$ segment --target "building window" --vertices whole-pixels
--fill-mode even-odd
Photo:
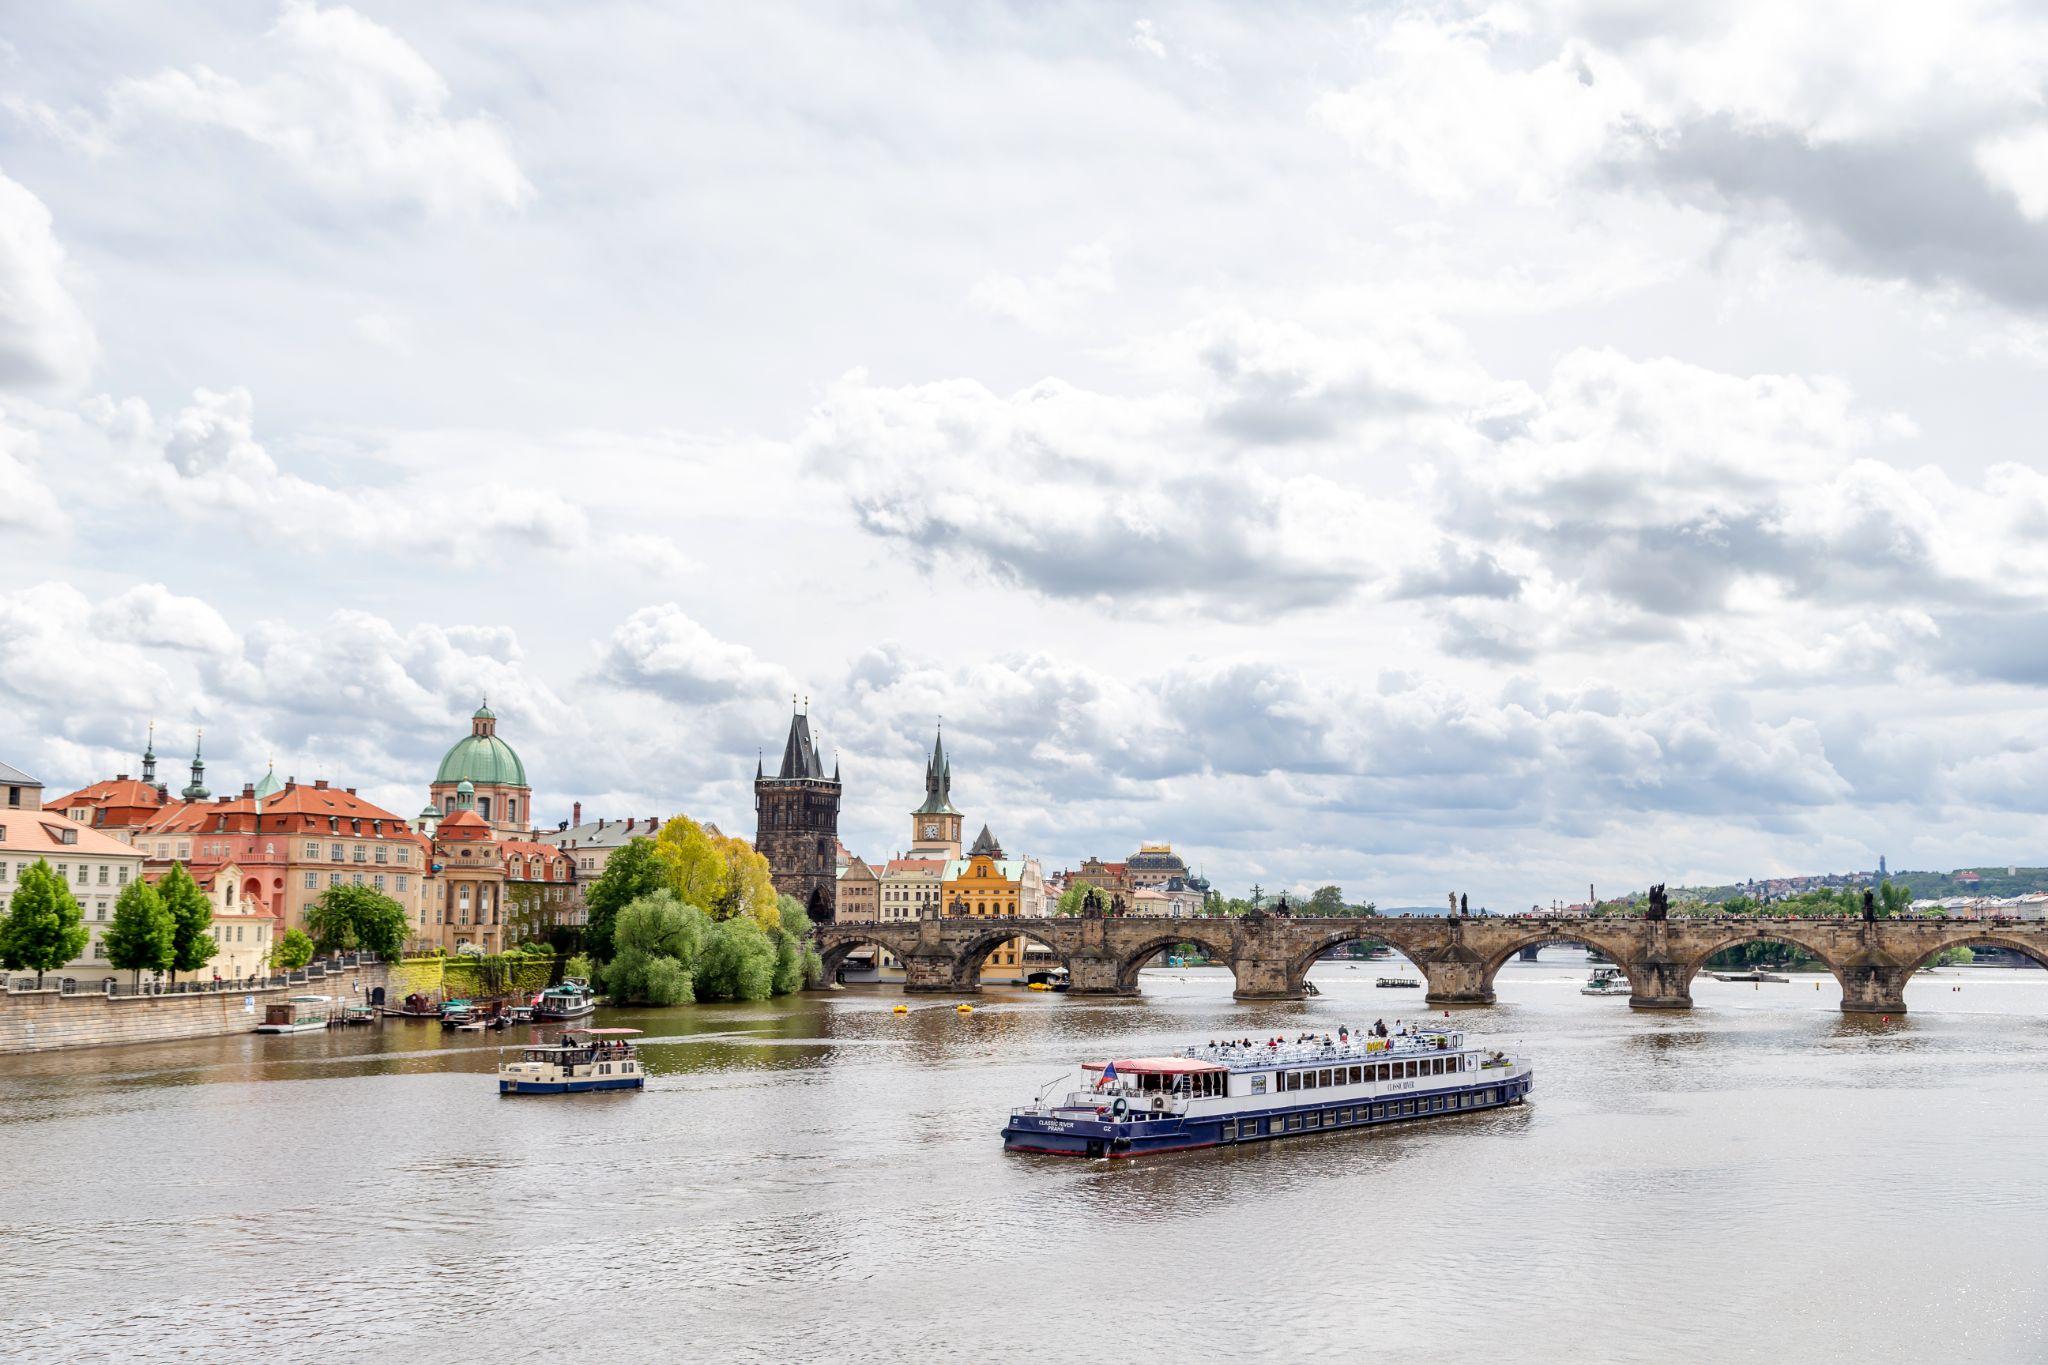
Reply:
[[[381,874],[375,874],[372,879],[373,888],[382,892],[385,888],[385,877]]]
[[[341,885],[341,874],[337,873],[330,873],[328,884],[331,887],[337,887]]]
[[[304,857],[308,859],[319,859],[321,846],[316,842],[307,842],[304,846]]]
[[[304,887],[307,889],[316,889],[318,884],[318,873],[309,870],[304,873]]]
[[[117,871],[117,877],[116,884],[122,886],[128,885],[129,870],[128,866],[124,864]],[[4,831],[0,831],[0,837],[4,837]]]
[[[330,852],[330,861],[340,862],[345,860],[345,850],[342,844],[336,843],[331,845]]]
[[[109,884],[110,880],[110,866],[102,864],[98,868],[98,884],[104,886]]]
[[[359,887],[364,884],[364,874],[359,872],[352,874],[352,884]]]
[[[406,892],[408,888],[408,879],[406,875],[400,874],[395,878],[395,890],[402,894]]]
[[[359,863],[363,863],[367,861],[367,851],[365,846],[361,844],[356,844],[353,848],[353,861]]]
[[[404,847],[400,847],[395,850],[395,862],[399,865],[408,865],[409,861],[409,850]]]
[[[190,859],[190,846],[189,842],[180,842],[178,846],[177,856],[181,861]]]
[[[379,864],[385,864],[388,860],[388,847],[383,845],[378,845],[375,849],[374,861]]]

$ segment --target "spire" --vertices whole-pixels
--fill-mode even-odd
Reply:
[[[757,749],[757,767],[756,780],[759,781],[765,779],[764,755],[763,751]]]
[[[205,766],[201,751],[203,736],[203,728],[195,733],[195,753],[190,765],[191,781],[180,794],[186,801],[197,801],[206,799],[210,794],[204,785],[204,776]]]
[[[793,709],[792,719],[778,775],[780,780],[826,780],[823,768],[814,746],[806,712]]]
[[[927,765],[926,780],[926,793],[923,803],[912,813],[916,815],[939,814],[958,815],[950,802],[950,765],[943,748],[942,723]]]
[[[149,723],[145,752],[142,759],[141,779],[144,783],[153,784],[155,780],[155,768],[156,760],[153,750],[154,724],[152,719]]]
[[[984,824],[969,850],[969,857],[987,857],[998,860],[1003,860],[1003,850],[993,835],[988,825]]]

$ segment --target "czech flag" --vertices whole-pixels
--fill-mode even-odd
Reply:
[[[1117,1078],[1117,1074],[1113,1061],[1106,1063],[1100,1080],[1098,1084],[1098,1090]]]

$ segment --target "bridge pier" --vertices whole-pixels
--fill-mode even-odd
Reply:
[[[963,981],[956,974],[956,960],[949,955],[912,954],[901,958],[905,970],[904,989],[906,993],[979,993],[981,987],[978,971]]]
[[[1494,1003],[1496,999],[1490,976],[1483,962],[1453,958],[1421,962],[1426,984],[1425,1003],[1433,1005],[1485,1005]]]
[[[1068,960],[1070,979],[1068,994],[1095,996],[1132,996],[1140,994],[1138,986],[1124,984],[1120,978],[1119,964],[1114,958],[1098,958],[1075,956]]]
[[[1840,974],[1843,991],[1841,1009],[1845,1013],[1901,1015],[1907,1012],[1902,990],[1909,973],[1906,969],[1889,965],[1862,964],[1842,967]]]
[[[1304,992],[1301,983],[1294,978],[1290,963],[1286,961],[1255,958],[1240,958],[1232,963],[1235,981],[1234,998],[1241,1000],[1293,1000],[1303,998]]]
[[[1685,1010],[1693,1007],[1689,985],[1698,968],[1695,964],[1664,959],[1639,959],[1620,963],[1631,984],[1630,1008],[1649,1010]]]

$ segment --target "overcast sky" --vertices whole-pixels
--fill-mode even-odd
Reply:
[[[1609,889],[1802,871],[2044,861],[2048,672],[2048,21],[2018,5],[1752,1],[1388,7],[1328,4],[111,4],[9,5],[0,68],[0,756],[61,790],[135,767],[147,721],[174,755],[202,724],[216,792],[262,773],[334,778],[407,815],[482,694],[525,759],[542,816],[685,812],[749,834],[755,751],[778,752],[795,693],[846,773],[845,842],[872,858],[903,844],[933,726],[943,714],[960,807],[1050,868],[1168,838],[1226,887],[1342,884],[1354,898],[1512,908]]]

